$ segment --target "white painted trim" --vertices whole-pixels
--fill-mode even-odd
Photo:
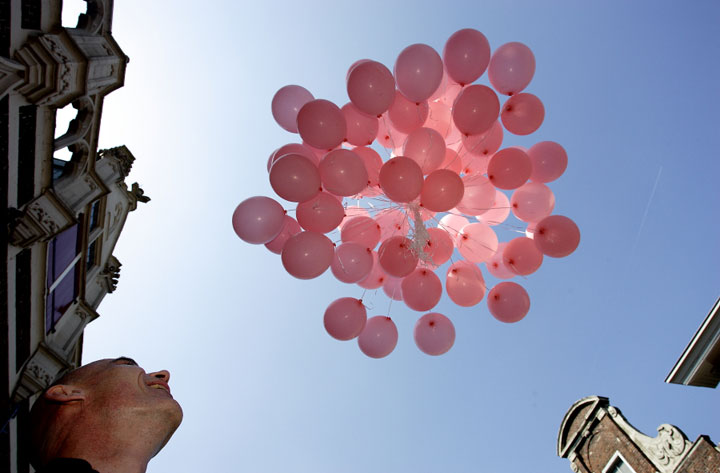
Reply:
[[[615,452],[604,468],[603,467],[602,473],[607,473],[615,464],[618,459],[629,468],[632,473],[636,473],[634,469],[630,464],[619,451],[616,450]]]

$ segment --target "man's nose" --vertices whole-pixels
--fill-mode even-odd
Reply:
[[[162,380],[166,383],[168,383],[170,379],[170,375],[169,371],[165,370],[159,370],[161,371],[154,372],[149,374],[149,376]]]

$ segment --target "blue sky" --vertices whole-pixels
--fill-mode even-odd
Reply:
[[[278,2],[264,6],[222,1],[198,10],[195,2],[116,2],[112,33],[130,59],[124,87],[105,98],[100,147],[127,145],[137,158],[129,180],[138,181],[152,200],[130,215],[115,253],[123,264],[118,290],[103,301],[100,317],[85,331],[84,360],[130,355],[149,370],[170,369],[173,392],[185,409],[185,422],[147,471],[360,472],[478,472],[569,471],[568,461],[555,456],[556,435],[563,416],[572,403],[585,395],[606,395],[638,428],[651,436],[662,422],[678,425],[692,440],[703,433],[720,442],[717,390],[666,385],[663,380],[717,298],[720,285],[717,206],[720,93],[717,89],[720,9],[714,1],[694,1],[691,9],[673,2],[448,2]],[[297,138],[276,125],[269,110],[272,96],[282,85],[297,84],[339,105],[347,102],[344,79],[348,67],[357,59],[372,58],[392,67],[400,50],[419,41],[440,50],[451,33],[468,26],[484,32],[493,50],[508,41],[522,41],[534,51],[538,68],[527,90],[543,100],[547,115],[541,128],[530,136],[506,138],[505,146],[557,140],[569,153],[567,173],[550,185],[556,197],[555,213],[573,217],[583,233],[580,248],[566,259],[547,258],[538,272],[520,281],[531,295],[531,312],[520,324],[504,325],[491,318],[484,301],[472,309],[459,309],[444,298],[436,310],[451,317],[458,333],[454,348],[442,357],[428,357],[414,347],[411,330],[419,314],[395,302],[390,313],[401,335],[396,350],[382,361],[365,358],[353,342],[339,342],[326,335],[321,322],[325,306],[340,296],[360,297],[362,290],[336,281],[329,272],[314,281],[298,281],[285,273],[278,256],[236,238],[229,221],[235,206],[250,195],[272,195],[265,166],[270,151]],[[382,294],[367,293],[370,315],[386,313],[389,300]]]

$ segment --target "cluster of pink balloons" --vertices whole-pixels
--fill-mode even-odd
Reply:
[[[486,287],[481,265],[498,280],[530,275],[538,270],[545,256],[566,257],[579,246],[580,230],[570,218],[552,214],[556,199],[547,184],[561,176],[567,167],[567,154],[560,144],[544,140],[528,148],[502,145],[505,132],[528,136],[541,126],[546,110],[538,97],[524,91],[535,74],[535,58],[529,47],[517,42],[506,43],[492,52],[485,36],[475,29],[463,29],[450,36],[441,55],[425,44],[412,44],[399,53],[392,73],[384,64],[368,59],[358,60],[347,70],[346,82],[349,102],[340,107],[327,100],[317,99],[305,88],[292,84],[279,89],[272,101],[272,116],[283,129],[300,135],[301,141],[281,146],[270,155],[267,165],[271,187],[280,198],[296,204],[294,219],[274,199],[258,196],[242,201],[231,218],[236,234],[247,243],[262,244],[280,256],[286,272],[299,279],[312,279],[329,269],[339,281],[369,289],[382,289],[392,300],[402,300],[410,309],[426,313],[416,322],[414,340],[422,352],[435,356],[447,352],[455,341],[455,328],[447,316],[432,311],[443,295],[442,275],[446,294],[456,305],[473,307],[485,297]],[[398,339],[397,327],[389,317],[380,315],[368,318],[363,300],[347,297],[332,302],[323,315],[326,331],[337,340],[357,339],[360,349],[369,357],[382,358],[394,350]],[[523,286],[505,280],[488,291],[487,306],[497,320],[511,324],[525,318],[531,303]],[[528,226],[525,235],[501,243],[493,227],[503,224],[510,213]],[[490,86],[474,83],[487,71]],[[339,229],[339,239],[334,242],[325,235]],[[377,150],[388,149],[388,159],[383,160]],[[449,261],[450,265],[439,275],[440,267]],[[497,94],[508,96],[502,105]],[[349,207],[346,198],[358,201]]]

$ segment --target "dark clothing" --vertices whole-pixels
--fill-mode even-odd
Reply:
[[[37,472],[39,473],[99,473],[86,461],[81,459],[69,458],[54,458],[46,466]]]

